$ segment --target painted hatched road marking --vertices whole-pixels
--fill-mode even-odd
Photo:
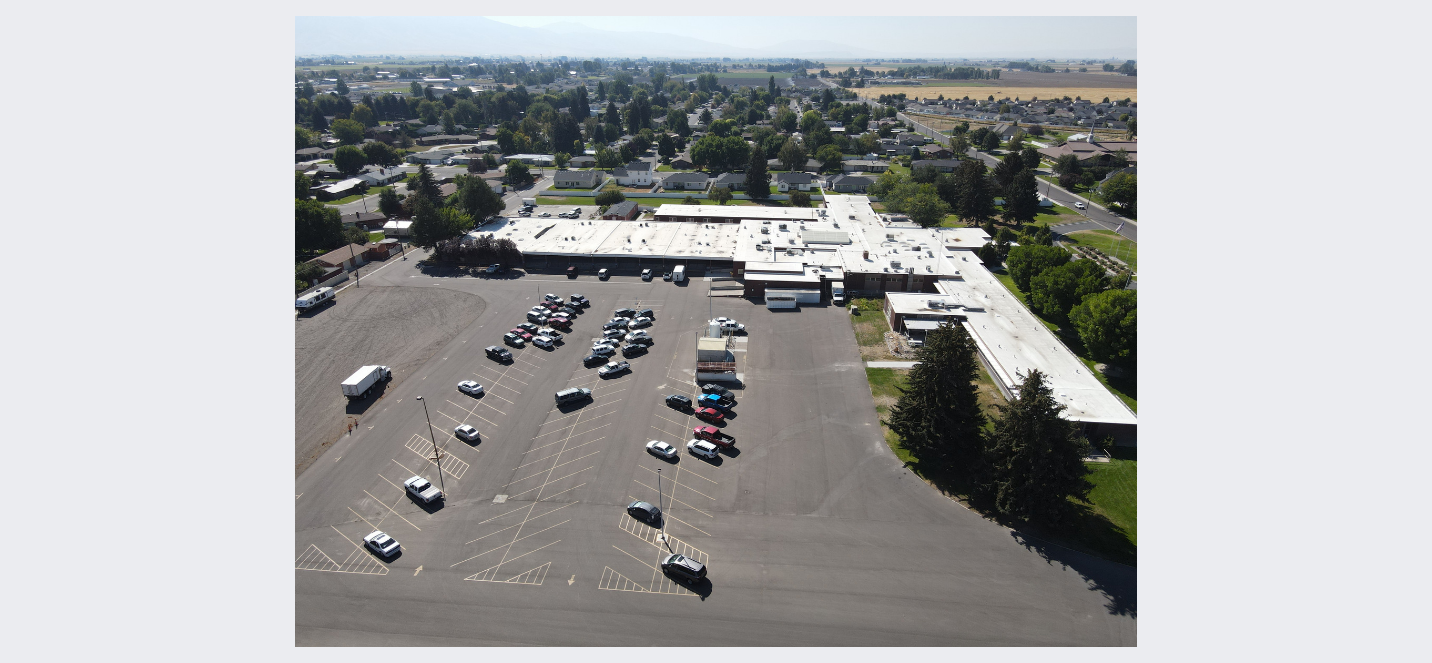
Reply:
[[[471,465],[445,450],[439,449],[443,463],[441,469],[448,476],[459,481]],[[426,438],[422,438],[419,434],[414,434],[405,446],[437,468],[438,464],[432,455],[433,444]]]

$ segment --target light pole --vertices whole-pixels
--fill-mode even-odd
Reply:
[[[658,482],[658,511],[662,513],[660,523],[660,532],[657,539],[665,543],[670,548],[664,532],[665,518],[665,513],[662,512],[663,496],[661,480],[661,469],[657,468]]]
[[[445,495],[445,484],[443,480],[440,457],[440,453],[436,444],[435,438],[428,413],[425,400],[422,396],[417,396],[415,399],[423,403],[425,415],[430,432],[430,438],[434,447],[435,457],[435,461],[439,471],[440,485]]]
[[[361,288],[361,276],[356,260],[356,255],[351,242],[350,244],[350,255],[354,263],[354,267],[355,287]]]

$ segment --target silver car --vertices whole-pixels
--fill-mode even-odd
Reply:
[[[375,531],[364,537],[364,542],[367,547],[385,557],[390,557],[399,552],[401,548],[398,542],[383,531]]]
[[[668,459],[672,459],[677,458],[678,454],[677,449],[672,445],[668,443],[656,440],[651,440],[646,445],[647,451],[655,455]]]

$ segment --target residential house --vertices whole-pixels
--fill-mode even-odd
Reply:
[[[591,156],[583,155],[571,157],[567,165],[572,168],[591,168],[595,166],[595,158]]]
[[[919,147],[920,155],[928,159],[950,159],[953,155],[952,151],[944,146],[935,144]]]
[[[389,167],[387,168],[369,165],[371,166],[365,166],[364,170],[356,177],[370,186],[379,186],[388,185],[401,180],[405,178],[406,174],[403,170],[397,167]]]
[[[369,247],[367,244],[350,244],[312,259],[307,262],[325,267],[340,267],[350,271],[359,267],[367,262],[363,255]]]
[[[1111,161],[1116,153],[1121,149],[1125,152],[1130,165],[1137,165],[1137,141],[1123,141],[1089,142],[1074,141],[1072,136],[1070,141],[1058,146],[1038,150],[1043,157],[1052,161],[1057,161],[1060,157],[1070,154],[1076,155],[1080,163],[1093,166],[1102,165]]]
[[[601,218],[607,220],[634,220],[639,213],[637,203],[630,200],[628,200],[611,205]]]
[[[446,198],[456,193],[458,188],[456,183],[449,182],[439,186],[439,192],[440,198]]]
[[[928,138],[921,134],[914,132],[904,132],[899,135],[898,141],[903,144],[918,146],[923,145],[929,142]]]
[[[460,143],[474,143],[478,141],[477,136],[461,134],[456,135],[442,134],[433,135],[420,137],[417,142],[423,145],[436,145]]]
[[[843,174],[834,177],[829,181],[829,185],[832,190],[838,193],[865,193],[867,188],[874,183],[874,179],[864,176],[849,175]]]
[[[405,159],[408,163],[432,165],[443,165],[453,154],[452,152],[436,151],[432,152],[422,152],[409,154]]]
[[[776,174],[774,178],[778,191],[784,193],[793,188],[802,191],[809,191],[813,185],[814,178],[811,174],[802,172],[798,173],[794,172],[782,172]]]
[[[716,178],[712,183],[712,188],[721,187],[728,188],[734,191],[745,189],[745,173],[724,173]]]
[[[842,171],[847,173],[856,172],[873,172],[877,173],[886,171],[889,167],[889,163],[884,161],[865,159],[852,159],[842,161]]]
[[[295,150],[296,162],[300,162],[333,158],[336,149],[316,147],[312,147]]]
[[[594,170],[560,170],[555,173],[553,187],[558,188],[569,188],[592,189],[599,185],[604,180],[604,172]]]
[[[911,165],[912,171],[917,168],[928,166],[935,168],[937,172],[944,173],[948,173],[952,172],[959,167],[961,161],[954,159],[930,159],[926,160],[912,160]]]
[[[380,229],[388,220],[386,216],[380,213],[374,212],[358,212],[351,214],[341,216],[342,225],[349,226],[357,225],[361,226],[371,231],[375,229]]]
[[[671,160],[670,165],[672,168],[679,169],[691,169],[695,165],[691,162],[689,153],[684,153],[677,156]]]
[[[625,186],[650,186],[653,182],[653,167],[650,162],[638,160],[629,163],[624,166],[613,170],[612,174],[616,179],[618,184]]]
[[[675,190],[705,190],[709,179],[705,173],[695,172],[668,173],[662,180],[662,187],[668,191]]]
[[[552,166],[555,162],[553,155],[547,154],[516,154],[503,157],[499,157],[499,161],[504,163],[507,161],[518,160],[528,165],[543,166]]]
[[[363,180],[355,178],[350,178],[322,188],[318,190],[317,195],[318,199],[322,201],[334,200],[361,192],[365,186]]]

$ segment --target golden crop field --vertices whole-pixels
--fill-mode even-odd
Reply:
[[[891,86],[855,88],[855,92],[862,98],[873,98],[885,94],[905,93],[907,97],[934,98],[942,94],[946,98],[961,98],[968,96],[972,99],[985,99],[992,94],[997,100],[1006,97],[1027,100],[1031,98],[1048,99],[1066,96],[1100,101],[1107,95],[1111,100],[1129,98],[1137,102],[1137,89],[1081,86],[1073,87],[1000,87],[997,81],[969,81],[966,85],[954,86],[937,85],[915,86]]]

